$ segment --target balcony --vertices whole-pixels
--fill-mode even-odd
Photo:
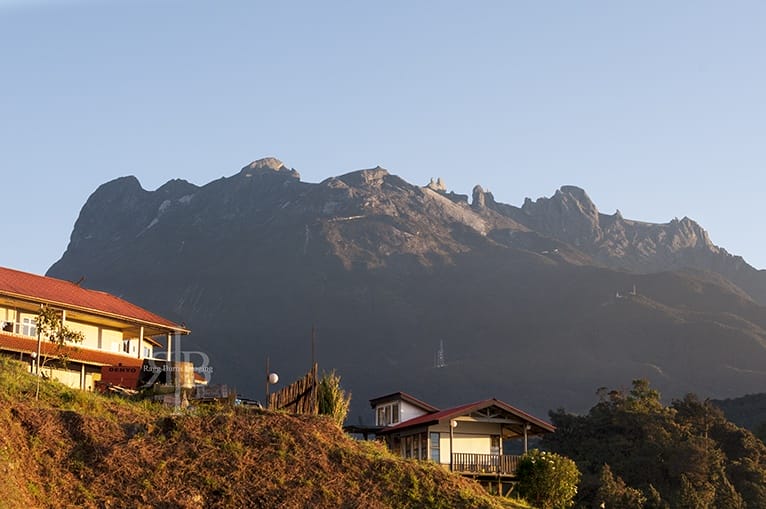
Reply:
[[[509,477],[515,476],[516,470],[521,456],[515,455],[481,454],[467,453],[452,453],[452,470],[457,473],[468,475],[482,476]]]

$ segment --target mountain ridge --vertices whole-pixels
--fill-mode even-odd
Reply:
[[[263,385],[246,375],[270,357],[273,365],[283,365],[283,379],[299,376],[309,360],[305,351],[311,326],[317,325],[319,362],[338,369],[354,393],[366,398],[402,389],[444,406],[493,395],[540,413],[565,404],[583,408],[595,387],[630,383],[623,378],[658,377],[657,386],[671,397],[690,391],[722,398],[756,391],[766,380],[758,362],[766,362],[766,321],[760,297],[766,294],[760,272],[712,244],[703,229],[689,218],[658,225],[601,214],[583,189],[564,185],[551,197],[526,202],[520,207],[500,203],[477,185],[471,198],[448,191],[443,181],[416,186],[380,167],[344,173],[315,184],[302,182],[297,171],[272,158],[253,162],[235,174],[198,187],[176,179],[154,191],[144,191],[134,178],[117,179],[98,188],[86,202],[75,225],[70,246],[47,274],[73,280],[85,275],[87,284],[117,294],[190,325],[189,347],[208,352],[223,381],[255,395]],[[448,367],[433,369],[433,356],[441,340],[446,344]],[[358,399],[352,406],[353,418],[369,419]]]

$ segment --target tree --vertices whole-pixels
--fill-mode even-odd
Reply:
[[[661,495],[653,485],[650,483],[646,491],[646,501],[644,509],[669,509],[669,504],[662,499]]]
[[[543,446],[573,459],[582,473],[577,501],[584,507],[598,507],[609,492],[624,492],[629,488],[640,490],[645,500],[643,507],[647,509],[661,509],[671,507],[719,508],[766,507],[766,447],[750,432],[726,420],[721,411],[708,402],[689,395],[667,407],[662,404],[658,393],[642,380],[636,380],[631,391],[599,389],[599,402],[585,415],[573,415],[560,410],[549,414],[557,432],[543,437]],[[604,464],[609,465],[613,480],[604,479]]]
[[[66,326],[62,319],[63,313],[48,305],[41,305],[40,309],[36,318],[36,325],[38,340],[37,365],[36,374],[41,376],[41,370],[52,357],[45,354],[41,360],[41,342],[45,340],[55,346],[54,350],[56,359],[65,364],[68,359],[67,343],[81,343],[84,339],[84,334],[79,331],[75,331]],[[39,379],[38,377],[36,392],[36,398],[39,398]]]
[[[711,507],[715,494],[715,490],[708,486],[700,485],[695,485],[685,474],[681,474],[681,485],[678,503],[676,507],[679,509],[707,509]]]
[[[341,427],[346,418],[350,405],[352,395],[340,387],[340,378],[334,370],[329,373],[323,373],[318,389],[318,408],[319,414],[329,416]]]
[[[597,492],[596,501],[600,501],[601,507],[609,508],[630,509],[643,509],[646,502],[647,498],[640,490],[627,486],[623,480],[618,476],[614,476],[608,464],[605,464],[602,469],[601,478],[601,484]]]
[[[558,454],[534,449],[524,454],[519,461],[517,472],[517,488],[519,495],[540,509],[565,509],[571,507],[574,503],[574,498],[577,493],[577,487],[581,475],[574,461]]]

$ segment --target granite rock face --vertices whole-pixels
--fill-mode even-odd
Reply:
[[[84,204],[65,253],[47,274],[76,281],[85,275],[85,285],[119,295],[188,325],[194,333],[185,340],[184,350],[204,353],[214,370],[213,382],[233,384],[244,396],[258,398],[263,388],[260,375],[267,356],[284,381],[303,375],[310,363],[309,335],[313,324],[317,330],[317,359],[325,369],[336,368],[353,394],[352,419],[370,419],[365,399],[404,389],[440,407],[495,396],[544,416],[549,408],[589,409],[597,386],[627,386],[633,378],[648,378],[670,398],[692,391],[706,397],[733,397],[766,387],[766,312],[766,276],[712,243],[703,228],[688,218],[653,225],[599,212],[584,190],[566,185],[547,198],[526,201],[519,207],[497,202],[491,193],[476,185],[471,198],[449,191],[442,180],[416,186],[380,167],[349,172],[314,183],[301,182],[299,173],[272,157],[248,164],[237,173],[199,186],[177,179],[149,192],[133,176],[102,184]],[[445,366],[434,367],[434,355],[443,342]]]
[[[625,219],[618,210],[612,215],[602,214],[583,189],[573,186],[563,186],[549,198],[540,198],[534,201],[528,198],[520,208],[494,202],[490,195],[483,197],[489,207],[542,235],[559,240],[575,247],[592,258],[594,262],[610,268],[638,273],[651,273],[687,269],[693,269],[718,273],[743,289],[758,302],[766,304],[766,272],[755,269],[738,256],[734,256],[712,243],[707,233],[698,223],[687,217],[681,219],[675,218],[664,224],[649,223]]]

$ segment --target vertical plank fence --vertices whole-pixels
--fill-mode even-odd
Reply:
[[[268,408],[274,410],[284,410],[291,413],[302,414],[318,414],[318,379],[317,377],[318,367],[317,363],[314,363],[310,372],[300,379],[274,393],[269,395]]]

